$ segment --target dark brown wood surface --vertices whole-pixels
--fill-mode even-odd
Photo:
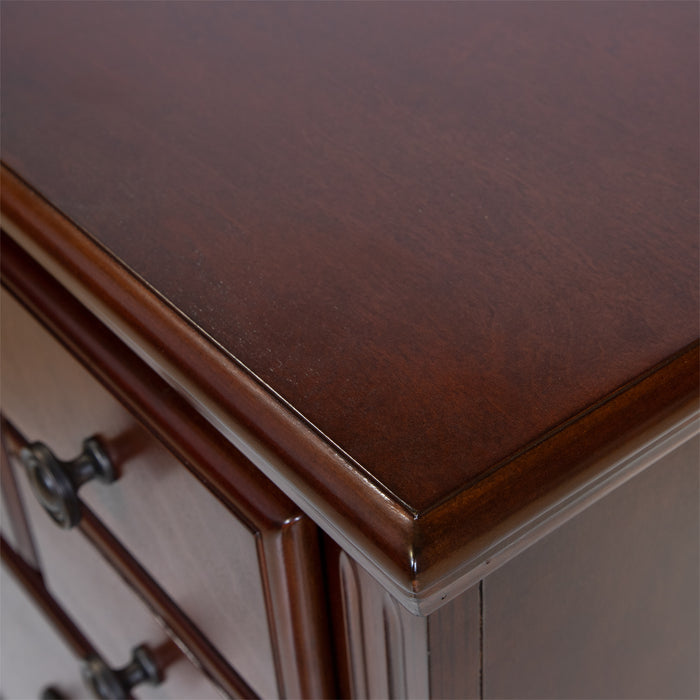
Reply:
[[[610,409],[607,440],[615,440],[634,424],[639,404],[651,414],[695,391],[696,361],[683,354],[697,339],[698,6],[694,3],[206,4],[25,4],[3,4],[2,161],[166,298],[300,414],[299,433],[341,448],[345,463],[323,454],[318,465],[297,463],[281,429],[269,437],[307,489],[338,512],[347,533],[357,529],[405,570],[426,570],[472,535],[454,531],[469,509],[483,509],[470,526],[478,534],[506,509],[543,492],[588,455],[584,431],[570,430],[594,409]],[[561,466],[528,458],[528,449],[555,435],[580,438]],[[371,519],[362,511],[366,480],[388,498]],[[219,380],[216,392],[231,404],[243,402]],[[83,279],[113,272],[93,266]],[[60,249],[60,238],[47,232],[43,239]],[[241,418],[259,426],[257,412]],[[426,524],[419,535],[414,514]]]
[[[410,613],[370,575],[331,540],[326,537],[325,542],[327,584],[329,588],[330,612],[334,631],[334,652],[338,670],[340,698],[413,698],[444,697],[438,694],[445,687],[439,684],[436,690],[431,683],[433,646],[440,647],[432,637],[427,617]],[[444,645],[436,650],[438,662],[443,658]],[[472,630],[464,627],[458,634],[470,635]],[[464,622],[457,618],[454,622]]]
[[[411,615],[361,567],[329,539],[325,537],[326,572],[334,634],[335,656],[339,679],[340,698],[433,698],[443,700],[450,698],[465,700],[482,697],[482,632],[481,587],[477,584],[428,616]]]

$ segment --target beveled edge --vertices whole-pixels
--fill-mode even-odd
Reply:
[[[587,489],[596,499],[608,492],[597,476],[612,469],[603,458],[698,394],[698,346],[696,342],[547,434],[544,439],[481,480],[424,513],[416,513],[368,475],[275,394],[148,285],[3,165],[0,177],[3,230],[182,397],[412,612],[423,615],[439,607],[486,573],[544,535],[553,527],[576,513]]]

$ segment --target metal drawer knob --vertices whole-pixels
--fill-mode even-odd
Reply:
[[[80,521],[81,513],[78,491],[83,484],[93,479],[106,483],[112,483],[116,478],[116,472],[107,454],[95,436],[84,440],[82,453],[72,460],[66,462],[59,460],[47,446],[40,442],[35,442],[20,450],[19,456],[26,470],[33,490],[39,502],[57,524],[64,529],[72,528]]]
[[[129,697],[131,689],[140,684],[145,683],[156,685],[163,681],[163,677],[154,659],[146,646],[141,645],[133,649],[131,662],[122,669],[112,670],[99,656],[91,656],[85,660],[82,671],[83,680],[95,697],[107,700],[118,700]]]

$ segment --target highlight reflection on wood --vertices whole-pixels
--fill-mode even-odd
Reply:
[[[120,471],[111,487],[90,483],[79,492],[85,515],[75,541],[50,530],[13,486],[15,477],[3,461],[2,536],[70,603],[71,613],[121,649],[120,604],[94,611],[97,595],[86,579],[74,588],[70,570],[99,564],[100,577],[118,578],[146,602],[144,631],[163,621],[189,661],[232,695],[274,697],[697,697],[697,579],[697,463],[700,309],[698,226],[700,5],[686,2],[644,3],[24,3],[2,2],[1,236],[3,425],[70,457],[88,435],[99,434]]]

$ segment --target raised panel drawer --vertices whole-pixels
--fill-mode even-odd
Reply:
[[[3,412],[28,440],[45,442],[61,460],[75,457],[85,437],[97,435],[117,468],[118,480],[108,485],[90,481],[80,489],[81,498],[259,695],[269,698],[295,694],[301,686],[284,660],[295,657],[288,640],[296,636],[286,620],[275,626],[274,613],[281,607],[292,608],[294,601],[269,600],[270,588],[285,588],[284,581],[269,581],[269,570],[279,576],[279,565],[266,561],[265,541],[269,539],[260,523],[235,512],[235,503],[225,506],[64,348],[10,295],[3,291],[2,305],[3,345]],[[35,523],[43,514],[47,525],[37,528],[40,554],[51,584],[69,607],[80,604],[63,561],[64,551],[74,546],[78,533],[59,531],[44,513],[34,514]],[[264,527],[300,522],[303,518],[291,508],[286,522],[277,512]],[[233,470],[244,461],[232,450],[227,457]],[[84,551],[76,560],[80,566],[91,556]],[[300,590],[307,598],[298,607],[308,605],[308,591]]]

